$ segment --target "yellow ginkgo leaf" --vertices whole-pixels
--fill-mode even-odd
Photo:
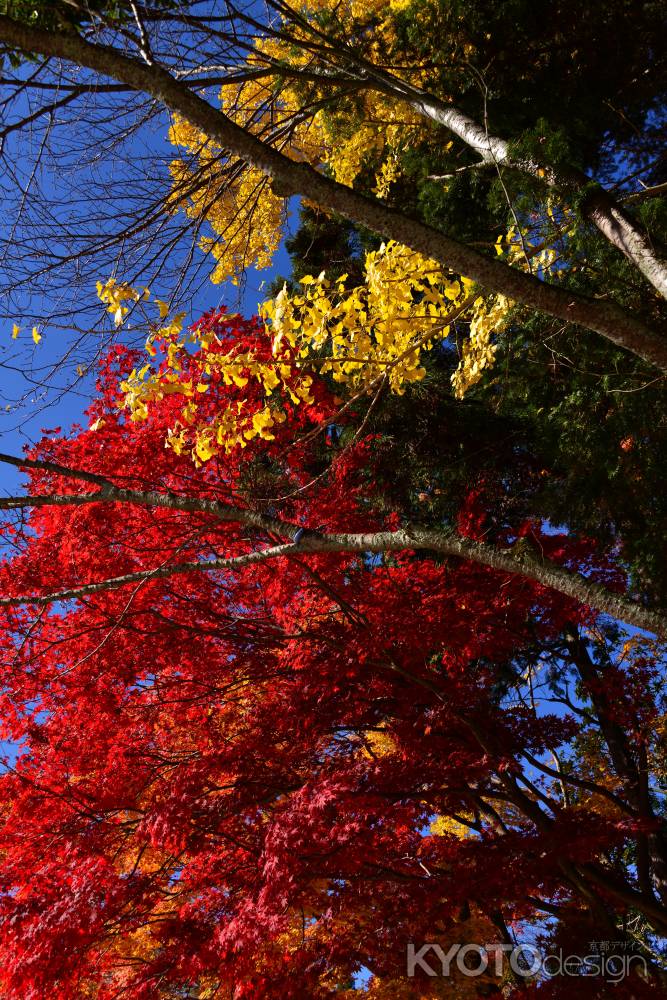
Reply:
[[[38,329],[35,325],[32,330],[32,338],[35,344],[39,344],[42,338],[41,334],[38,331]]]
[[[20,332],[20,328],[18,324],[14,323],[13,325],[12,332],[12,339],[17,339],[18,336]]]
[[[197,439],[195,447],[195,451],[197,456],[202,462],[206,462],[216,455],[218,451],[215,444],[208,435],[202,434]]]

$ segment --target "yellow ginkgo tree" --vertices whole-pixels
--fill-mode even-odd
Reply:
[[[287,36],[280,32],[257,37],[240,80],[223,84],[219,92],[220,107],[229,119],[280,150],[293,160],[324,168],[340,183],[351,187],[367,162],[376,162],[374,194],[384,199],[401,172],[396,152],[426,137],[430,125],[418,111],[376,90],[361,91],[351,87],[349,96],[332,103],[330,99],[332,82],[325,73],[310,73],[312,58],[307,30],[295,23]],[[217,261],[210,278],[216,283],[231,279],[235,284],[247,267],[268,268],[283,236],[287,206],[261,169],[229,158],[226,147],[189,122],[184,116],[175,114],[168,139],[182,154],[169,165],[172,178],[171,208],[184,210],[190,218],[206,221],[214,235],[201,237],[200,246]],[[406,0],[375,0],[370,4],[307,1],[299,13],[309,21],[335,17],[353,32],[363,34],[372,23],[375,41],[370,44],[371,53],[380,58],[382,52],[396,43],[393,15],[407,6]],[[411,68],[407,74],[414,84],[423,79],[423,71]]]
[[[124,403],[134,421],[146,419],[150,404],[173,394],[184,400],[178,418],[168,432],[167,443],[179,453],[191,447],[194,461],[204,462],[222,450],[229,451],[256,436],[270,438],[272,425],[284,421],[283,396],[294,405],[314,403],[311,389],[314,378],[331,378],[345,398],[356,398],[385,386],[393,393],[403,394],[408,386],[425,378],[424,355],[447,338],[455,322],[465,319],[471,326],[470,345],[452,379],[458,396],[492,364],[495,350],[491,335],[505,324],[509,305],[501,296],[491,301],[476,292],[472,280],[443,272],[436,263],[398,244],[391,242],[365,254],[364,283],[348,289],[345,276],[333,284],[324,274],[303,277],[299,292],[290,295],[286,287],[260,307],[267,347],[261,352],[236,343],[222,347],[214,331],[202,323],[184,332],[184,312],[169,316],[167,304],[157,299],[158,321],[149,321],[150,332],[146,341],[147,363],[127,376],[123,383]],[[267,404],[259,411],[244,406],[243,398],[201,423],[196,398],[207,391],[212,376],[243,391],[251,380],[260,386]],[[122,324],[129,307],[124,303],[145,301],[150,294],[112,280],[98,284],[98,294],[118,324]],[[196,355],[199,377],[184,373],[184,362]],[[156,367],[151,362],[160,351],[161,363]]]

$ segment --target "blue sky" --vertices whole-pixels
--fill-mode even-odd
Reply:
[[[52,133],[52,156],[34,176],[33,155],[39,134],[10,136],[3,152],[13,169],[0,180],[0,194],[4,205],[0,231],[0,451],[17,455],[41,438],[43,429],[65,431],[81,419],[94,394],[97,360],[112,337],[141,345],[146,335],[140,327],[115,332],[96,296],[95,281],[114,274],[117,279],[150,286],[153,296],[168,300],[172,298],[171,272],[179,271],[191,248],[186,235],[187,223],[182,214],[169,223],[173,232],[182,229],[184,236],[169,259],[170,270],[151,262],[149,240],[125,256],[133,270],[119,268],[116,247],[106,259],[100,253],[80,276],[72,272],[72,284],[52,273],[41,263],[46,251],[61,254],[72,248],[62,233],[74,230],[80,239],[101,239],[135,210],[132,198],[165,193],[170,184],[168,165],[176,150],[167,142],[168,116],[161,114],[129,139],[94,175],[86,164],[85,137],[73,138],[65,120],[56,123]],[[184,298],[174,295],[173,306],[186,309],[190,323],[207,310],[222,305],[250,316],[266,296],[266,287],[277,274],[289,275],[289,259],[282,244],[270,269],[248,272],[241,289],[230,284],[214,285],[206,278],[215,263],[196,248],[184,283]],[[29,197],[40,189],[55,207],[48,219],[51,228],[40,234],[27,210],[22,214],[26,189]],[[23,478],[17,469],[0,465],[0,492],[13,493]],[[93,191],[109,192],[109,200],[86,201],[82,195],[87,181]],[[37,316],[46,318],[37,326],[42,340],[35,346],[31,331]],[[290,229],[297,225],[298,201],[290,202]],[[14,321],[22,327],[18,339],[11,339]],[[120,176],[117,195],[110,180]],[[16,113],[25,113],[29,106],[26,100]]]
[[[51,431],[60,426],[65,433],[73,423],[81,421],[95,391],[95,370],[92,366],[82,378],[76,377],[77,358],[74,353],[66,363],[68,370],[63,378],[55,370],[63,355],[70,350],[71,345],[61,331],[49,331],[48,326],[42,328],[42,339],[37,346],[32,342],[32,326],[22,327],[18,340],[12,341],[12,323],[5,319],[0,330],[0,381],[2,401],[0,416],[0,451],[20,456],[24,446],[33,444],[40,439],[44,430]],[[249,272],[240,303],[238,289],[230,285],[209,285],[208,294],[199,295],[188,310],[188,322],[192,322],[205,311],[223,304],[248,316],[256,312],[257,306],[266,296],[265,289],[275,275],[289,273],[289,258],[281,246],[271,269]],[[20,472],[9,466],[0,466],[0,489],[4,494],[12,492],[21,478]],[[156,288],[154,295],[168,297],[168,291]],[[95,290],[91,287],[91,300],[95,299]]]

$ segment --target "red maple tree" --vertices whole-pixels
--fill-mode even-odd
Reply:
[[[631,916],[654,934],[664,933],[665,846],[646,786],[648,734],[660,719],[657,658],[646,652],[603,666],[591,651],[596,619],[587,608],[528,579],[464,561],[408,551],[381,558],[361,552],[300,552],[297,544],[270,560],[261,553],[281,543],[279,524],[319,531],[373,532],[400,521],[400,513],[382,514],[373,500],[374,439],[361,436],[343,449],[325,428],[337,408],[324,383],[316,387],[313,405],[289,406],[273,441],[257,439],[198,468],[163,445],[181,400],[167,395],[142,423],[127,421],[118,406],[119,382],[137,359],[119,347],[106,359],[90,421],[96,428],[45,440],[30,454],[30,514],[7,518],[4,536],[11,549],[2,568],[1,705],[3,737],[21,745],[0,779],[0,984],[7,1000],[49,997],[149,1000],[167,997],[340,998],[366,993],[374,998],[470,997],[509,991],[517,997],[570,995],[571,979],[527,980],[515,972],[430,976],[421,964],[408,976],[406,954],[426,942],[508,944],[528,926],[550,943],[586,950],[589,938],[630,939]],[[577,671],[578,695],[565,710],[544,710],[520,692],[541,657],[555,675],[551,690],[563,693],[563,675]],[[591,548],[530,525],[516,525],[558,562],[591,566]],[[649,955],[646,976],[628,975],[613,996],[658,996],[659,981]],[[473,537],[484,532],[484,499],[478,489],[462,505],[458,528]],[[209,318],[221,334],[259,342],[258,325],[218,314]],[[212,412],[241,391],[219,383],[201,401]],[[578,996],[607,996],[600,976],[577,979]]]

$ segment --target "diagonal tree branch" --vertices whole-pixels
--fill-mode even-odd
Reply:
[[[120,502],[210,515],[220,520],[240,523],[292,539],[299,527],[256,511],[213,500],[185,496],[153,489],[145,490],[135,490],[116,485],[103,476],[45,460],[22,458],[0,453],[0,462],[18,467],[51,472],[63,477],[76,479],[100,486],[100,491],[93,493],[69,494],[49,494],[0,498],[0,509],[16,510],[31,507],[82,505],[101,502]]]
[[[667,259],[664,248],[658,248],[643,228],[628,214],[614,197],[600,185],[594,184],[584,172],[572,166],[555,167],[547,162],[513,158],[507,140],[489,134],[487,130],[463,111],[376,65],[350,46],[330,38],[283,0],[269,0],[271,6],[290,22],[298,24],[302,31],[320,40],[319,46],[335,65],[342,63],[343,68],[360,77],[363,85],[405,103],[421,116],[446,128],[479,154],[483,163],[519,170],[546,182],[550,186],[572,195],[580,195],[579,211],[594,224],[610,243],[627,256],[663,297],[667,298]],[[294,68],[294,76],[299,75],[299,68]]]
[[[200,499],[152,490],[141,491],[108,485],[96,493],[31,495],[0,498],[0,509],[12,510],[41,507],[60,506],[84,506],[93,503],[123,503],[195,513],[208,514],[221,521],[241,523],[247,526],[278,534],[291,539],[299,529],[299,525],[292,525],[252,510],[225,504],[215,500]]]
[[[117,588],[135,582],[192,572],[232,571],[294,554],[345,553],[378,553],[417,550],[427,550],[463,559],[528,579],[564,594],[603,613],[659,635],[667,635],[667,617],[662,612],[648,609],[576,573],[551,563],[535,553],[510,548],[504,549],[474,541],[447,529],[412,527],[397,530],[362,533],[320,533],[303,530],[298,526],[248,510],[217,502],[147,491],[127,490],[111,486],[95,494],[36,496],[3,499],[0,506],[12,509],[35,506],[120,502],[210,514],[223,521],[234,522],[276,533],[292,541],[232,557],[165,565],[71,588],[45,595],[25,595],[0,599],[0,606],[44,605]]]
[[[318,204],[391,239],[395,240],[471,278],[490,290],[568,322],[573,322],[596,332],[667,372],[667,341],[615,304],[579,295],[508,266],[384,205],[326,177],[305,163],[295,162],[240,127],[157,64],[147,65],[106,46],[92,44],[76,35],[54,34],[17,22],[6,16],[0,16],[0,41],[11,47],[67,60],[114,79],[146,94],[184,117],[241,159],[253,164],[272,178],[275,193],[283,197],[301,194]]]

